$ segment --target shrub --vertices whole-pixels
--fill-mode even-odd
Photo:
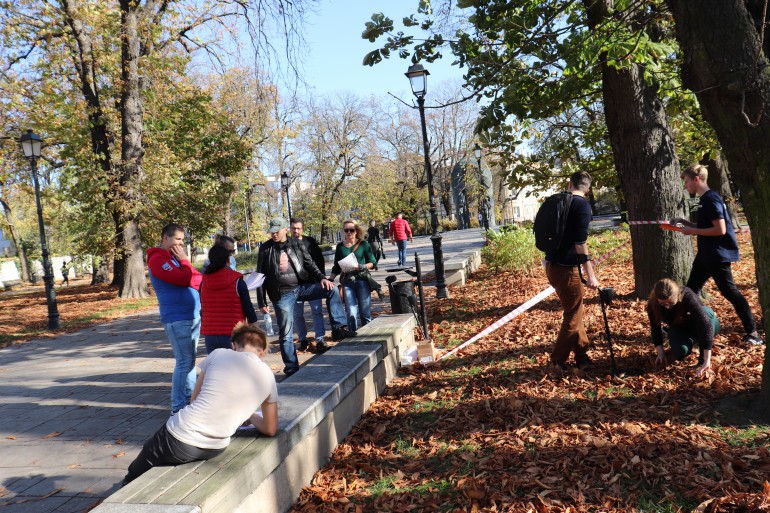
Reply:
[[[488,241],[487,245],[482,251],[482,259],[494,270],[511,270],[529,272],[536,268],[544,255],[535,246],[535,239],[532,231],[525,229],[514,229],[497,234],[490,229],[487,233]]]
[[[443,229],[443,231],[448,231],[457,230],[458,225],[458,221],[455,219],[443,218],[440,220],[440,224]]]
[[[235,255],[236,263],[238,269],[256,268],[257,264],[258,251],[253,251],[251,252],[240,252]]]

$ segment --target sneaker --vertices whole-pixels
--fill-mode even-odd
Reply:
[[[288,377],[296,373],[299,369],[297,368],[295,369],[284,369],[284,374]]]
[[[593,362],[589,357],[585,357],[576,363],[576,367],[581,370],[585,370],[584,371],[589,369],[593,366]]]
[[[562,373],[566,372],[570,369],[569,368],[566,363],[552,362],[551,362],[548,369],[557,373]]]
[[[330,349],[330,346],[324,341],[319,341],[321,342],[316,342],[316,353],[320,354],[324,353]]]
[[[749,334],[742,339],[744,343],[746,343],[752,345],[761,345],[765,342],[758,336]]]
[[[300,343],[297,351],[304,352],[308,351],[309,346],[310,344],[309,340],[305,339],[303,339]]]
[[[357,336],[358,333],[349,331],[347,327],[343,326],[332,330],[332,340],[336,342],[344,339]]]

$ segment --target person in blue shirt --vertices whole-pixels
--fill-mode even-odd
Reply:
[[[731,269],[731,263],[740,260],[736,237],[728,211],[723,199],[717,192],[710,189],[707,184],[708,170],[704,165],[695,164],[690,166],[681,173],[685,188],[691,194],[696,194],[699,198],[699,207],[697,213],[697,224],[682,218],[674,218],[669,222],[682,225],[682,233],[686,235],[697,235],[698,252],[693,264],[686,286],[698,295],[709,278],[713,278],[720,292],[733,306],[742,323],[745,330],[744,342],[757,345],[764,343],[757,331],[755,319],[745,298],[738,289],[734,281]]]

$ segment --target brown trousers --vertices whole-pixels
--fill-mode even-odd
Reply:
[[[575,363],[580,364],[588,359],[587,353],[589,342],[583,323],[583,294],[584,288],[579,276],[579,272],[576,266],[566,266],[558,265],[546,262],[546,272],[548,280],[555,290],[560,300],[563,310],[562,324],[553,350],[551,354],[551,362],[558,364],[566,364],[571,351],[575,353]]]

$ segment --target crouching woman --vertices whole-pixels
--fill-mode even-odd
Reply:
[[[667,331],[672,357],[681,362],[691,353],[696,340],[700,353],[695,376],[699,378],[711,365],[711,358],[713,339],[720,329],[720,324],[712,309],[702,304],[701,300],[691,289],[681,286],[674,281],[666,278],[658,281],[654,286],[647,304],[647,311],[651,326],[651,332],[657,353],[656,364],[661,365],[667,363],[663,346],[663,322],[667,325]]]

